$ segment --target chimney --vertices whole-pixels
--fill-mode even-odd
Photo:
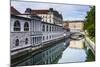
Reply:
[[[52,13],[53,9],[53,8],[49,8],[49,9]]]
[[[25,13],[26,14],[31,14],[32,11],[31,8],[26,8]]]

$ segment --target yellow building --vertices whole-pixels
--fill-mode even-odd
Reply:
[[[79,32],[83,31],[84,23],[84,21],[79,20],[77,21],[64,21],[64,22],[63,24],[64,28],[69,28],[71,32]]]

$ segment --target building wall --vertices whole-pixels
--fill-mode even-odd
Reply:
[[[42,28],[43,29],[43,24],[45,28],[43,31],[42,29],[42,31],[43,35],[42,38],[42,42],[43,42],[55,39],[60,38],[64,36],[64,29],[63,31],[62,27],[56,25],[44,23],[42,23]],[[48,25],[48,29],[47,31],[47,27]],[[51,28],[51,29],[50,30],[50,28]]]
[[[19,32],[26,32],[24,30],[24,26],[25,22],[28,22],[29,26],[30,27],[30,21],[28,20],[16,18],[11,17],[10,30],[12,32],[16,32],[12,29],[14,29],[14,23],[17,19],[20,23],[21,27],[21,31]],[[29,32],[30,30],[30,29],[29,27]]]
[[[54,16],[51,12],[51,14],[38,14],[38,16],[42,17],[42,21],[49,23],[56,24],[61,24],[62,23],[62,19],[58,17]]]
[[[62,24],[62,19],[61,18],[54,15],[53,14],[54,23],[57,24]]]
[[[32,48],[39,47],[37,46],[42,46],[43,44],[41,43],[56,39],[63,37],[64,37],[64,35],[66,31],[63,27],[53,24],[41,21],[42,20],[36,17],[31,18],[30,16],[31,19],[27,20],[27,19],[18,18],[14,17],[11,17],[11,23],[10,24],[11,28],[10,26],[11,32],[10,37],[12,38],[10,39],[11,45],[11,51],[14,50],[18,49],[19,50],[15,52],[18,53],[22,51],[31,49]],[[20,31],[14,31],[14,24],[17,19],[20,23]],[[24,26],[25,22],[28,22],[29,26],[29,31],[24,31]],[[19,39],[19,45],[17,46],[15,45],[16,41],[16,39]],[[28,44],[25,44],[25,40],[27,37],[28,41]],[[16,53],[12,52],[12,55]],[[44,31],[43,28],[43,24],[44,26]],[[24,48],[26,49],[21,49]],[[27,49],[26,48],[27,46]]]
[[[31,38],[31,42],[32,46],[38,46],[42,41],[42,31],[41,20],[32,20],[31,23],[31,27],[30,25],[31,29],[31,33],[30,31],[31,35],[30,36]]]
[[[83,23],[79,22],[77,23],[69,23],[69,28],[74,29],[78,29],[82,30],[83,28]]]
[[[10,29],[10,33],[11,31],[10,36],[10,42],[11,46],[9,47],[11,47],[11,51],[15,50],[20,49],[31,46],[30,42],[30,27],[29,29],[29,31],[24,31],[24,23],[27,22],[29,23],[29,27],[30,26],[30,21],[26,20],[19,19],[11,17],[11,21],[10,25],[11,23],[10,27],[11,25]],[[20,31],[14,31],[14,24],[17,19],[20,23],[20,27],[21,25]],[[19,45],[17,46],[15,45],[16,43],[17,38],[19,41]],[[26,45],[25,43],[26,37],[28,39],[28,43]],[[20,51],[19,50],[19,52],[20,52]]]
[[[63,23],[63,27],[65,28],[69,28],[71,32],[79,32],[83,31],[84,23],[83,21],[67,21]]]

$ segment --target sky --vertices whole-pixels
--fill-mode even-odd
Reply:
[[[84,20],[87,13],[90,9],[90,6],[88,5],[82,5],[68,4],[58,4],[50,3],[36,2],[32,1],[34,2],[30,1],[11,1],[11,6],[12,6],[19,11],[19,12],[24,13],[24,10],[25,12],[26,8],[37,9],[46,9],[53,8],[53,9],[58,11],[58,12],[62,14],[64,22],[66,20]]]

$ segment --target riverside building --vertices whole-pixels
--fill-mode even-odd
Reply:
[[[54,24],[42,21],[42,18],[41,17],[36,15],[37,14],[32,14],[31,11],[33,10],[29,9],[31,8],[27,9],[26,13],[22,14],[13,7],[11,7],[11,18],[10,27],[11,25],[10,30],[10,38],[11,50],[11,54],[12,56],[16,55],[17,57],[17,54],[22,53],[20,54],[27,53],[33,49],[35,50],[36,48],[41,47],[45,44],[48,43],[50,43],[54,41],[65,37],[64,33],[65,35],[66,33],[66,29],[61,26]]]
[[[70,32],[83,32],[84,22],[84,20],[74,20],[72,21],[64,21],[63,24],[64,27],[70,29]]]

